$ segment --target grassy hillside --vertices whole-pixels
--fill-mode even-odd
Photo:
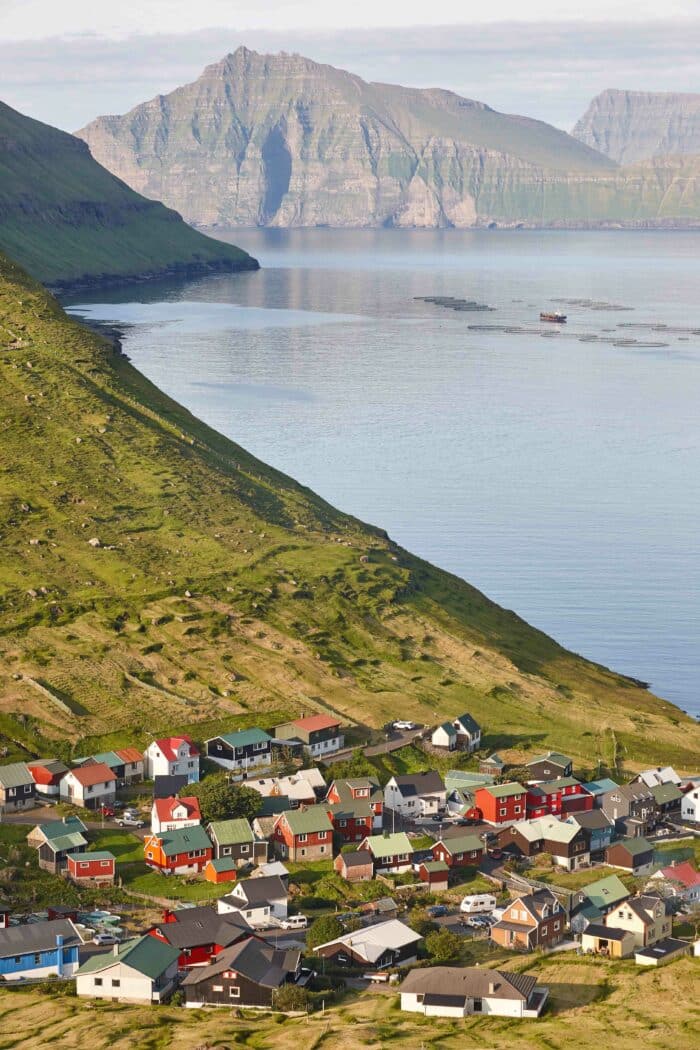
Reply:
[[[631,766],[666,760],[688,770],[698,763],[700,726],[628,680],[576,657],[467,584],[404,552],[379,532],[345,515],[208,428],[157,390],[105,341],[67,318],[56,302],[14,265],[3,259],[0,266],[0,732],[13,755],[51,751],[83,753],[90,747],[142,741],[155,731],[190,728],[199,737],[219,727],[273,722],[296,711],[330,710],[371,728],[398,714],[428,722],[469,708],[486,728],[486,745],[518,753],[551,745],[566,748],[586,763],[621,759]]]
[[[84,143],[72,136],[26,117],[0,102],[0,248],[24,265],[36,278],[56,286],[107,278],[125,278],[166,272],[249,269],[258,266],[243,250],[208,238],[187,226],[178,214],[134,192],[94,161]]]

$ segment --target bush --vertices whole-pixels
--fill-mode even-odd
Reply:
[[[343,934],[344,930],[340,920],[334,915],[322,916],[315,920],[309,929],[306,939],[307,947],[312,950],[321,944],[334,940]]]
[[[433,960],[437,962],[446,962],[454,960],[459,954],[463,943],[459,935],[455,934],[445,928],[432,932],[427,935],[425,941],[426,949]]]
[[[282,1011],[303,1011],[307,1009],[309,1004],[310,999],[309,994],[305,988],[295,984],[284,984],[275,993],[273,999],[273,1005],[275,1009]]]

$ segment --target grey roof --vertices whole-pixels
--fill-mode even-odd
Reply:
[[[562,753],[554,751],[550,751],[545,754],[534,757],[525,763],[527,767],[544,762],[549,762],[554,765],[565,768],[573,762],[570,758]]]
[[[227,902],[235,903],[244,900],[251,906],[266,904],[272,900],[287,899],[288,891],[282,879],[277,875],[244,879],[237,883],[235,888],[236,892],[229,894],[225,898]],[[244,893],[244,897],[238,895]]]
[[[171,945],[180,949],[212,943],[225,947],[239,940],[250,928],[244,917],[236,913],[219,914],[210,906],[180,909],[174,913],[178,920],[156,925],[156,927]]]
[[[691,944],[687,941],[676,938],[665,938],[646,948],[635,949],[635,959],[639,957],[647,959],[657,960],[667,958],[681,952],[689,952],[691,948]]]
[[[575,821],[581,827],[591,830],[600,830],[613,827],[613,823],[609,817],[604,813],[602,809],[596,808],[586,811],[576,811],[568,815],[567,822]]]
[[[7,788],[11,788],[18,787],[30,784],[34,784],[34,779],[26,764],[22,763],[13,763],[5,766],[0,766],[0,786]]]
[[[250,937],[231,947],[224,949],[209,965],[193,968],[183,981],[183,986],[193,986],[231,968],[254,983],[266,987],[275,988],[284,983],[290,973],[296,972],[300,961],[300,954],[299,950],[278,949],[254,937]]]
[[[420,773],[400,775],[392,778],[403,797],[408,797],[438,794],[445,791],[445,785],[439,773],[434,770]]]
[[[411,971],[400,986],[401,992],[454,997],[462,999],[473,998],[490,998],[509,1000],[527,1001],[536,987],[536,978],[530,975],[507,972],[481,967],[431,967]]]
[[[180,790],[188,784],[188,779],[186,774],[178,774],[176,775],[155,775],[153,785],[153,795],[154,799],[167,798],[177,795]]]
[[[358,867],[373,864],[373,858],[371,853],[367,850],[348,851],[342,855],[344,863],[346,868]]]
[[[480,726],[472,716],[469,713],[465,713],[453,720],[453,724],[458,722],[463,729],[471,734],[480,733]]]
[[[452,738],[457,736],[457,731],[453,725],[449,722],[444,722],[437,727],[437,729],[442,729],[448,736]]]
[[[57,919],[52,921],[40,922],[0,929],[0,958],[4,958],[31,953],[51,950],[56,948],[56,941],[57,935],[63,937],[63,947],[79,945],[83,943],[77,930],[69,919]]]
[[[405,924],[397,919],[392,919],[359,930],[347,933],[322,945],[317,946],[317,950],[335,945],[342,945],[348,947],[356,954],[369,963],[374,963],[388,950],[396,951],[406,946],[416,944],[422,940],[421,936]]]
[[[585,935],[607,940],[622,941],[626,938],[635,935],[630,931],[614,927],[610,927],[603,925],[594,923],[590,923],[586,928]]]

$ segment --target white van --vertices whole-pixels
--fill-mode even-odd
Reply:
[[[490,894],[474,894],[465,896],[461,902],[460,907],[460,911],[464,913],[471,914],[491,912],[496,908],[497,901],[495,896]]]
[[[282,929],[296,930],[301,929],[306,929],[308,925],[308,920],[306,916],[300,914],[298,915],[290,916],[280,921],[280,925]]]

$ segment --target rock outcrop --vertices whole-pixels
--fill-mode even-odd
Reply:
[[[692,94],[627,91],[609,89],[594,98],[583,116],[574,127],[572,134],[578,140],[621,164],[633,164],[662,156],[682,154],[700,154],[700,94]]]

